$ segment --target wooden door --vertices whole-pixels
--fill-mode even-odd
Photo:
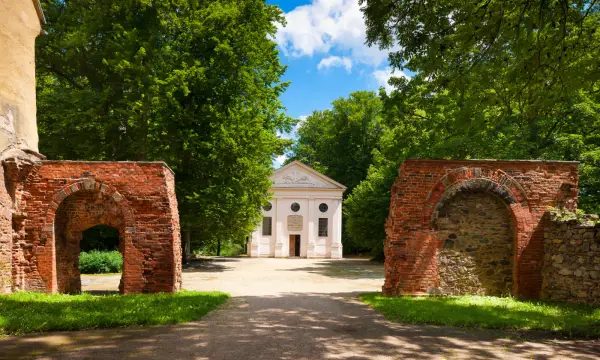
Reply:
[[[295,238],[295,256],[298,257],[300,256],[300,243],[301,235],[296,235]]]

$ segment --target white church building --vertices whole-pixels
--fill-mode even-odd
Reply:
[[[295,161],[278,169],[270,177],[273,183],[270,189],[273,198],[268,205],[264,207],[262,222],[252,234],[247,254],[251,257],[285,257],[328,258],[337,259],[342,258],[342,244],[341,240],[342,220],[342,197],[346,187],[298,161]]]

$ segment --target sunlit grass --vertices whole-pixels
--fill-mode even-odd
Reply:
[[[524,301],[508,297],[462,296],[434,297],[386,297],[379,293],[361,294],[361,299],[370,306],[378,310],[388,319],[396,322],[432,324],[449,326],[481,328],[506,329],[522,331],[527,330],[535,330],[548,331],[567,336],[576,337],[600,337],[600,308],[576,304],[536,301]]]
[[[228,299],[229,295],[218,292],[205,292],[184,291],[173,294],[158,294],[118,295],[95,296],[90,294],[72,295],[46,294],[26,292],[19,292],[7,295],[0,295],[0,335],[34,333],[60,330],[72,330],[119,327],[131,326],[162,325],[193,321],[198,319],[220,306]]]

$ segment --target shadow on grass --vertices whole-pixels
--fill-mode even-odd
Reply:
[[[450,326],[497,329],[504,329],[520,331],[535,330],[547,333],[551,336],[561,335],[567,337],[600,338],[600,308],[585,305],[564,303],[536,301],[522,301],[512,298],[502,298],[475,296],[437,297],[386,297],[379,293],[372,293],[360,295],[363,301],[379,311],[388,319],[396,322],[430,324]]]
[[[117,359],[122,358],[183,359],[323,359],[328,358],[357,359],[391,358],[395,359],[436,358],[498,359],[511,358],[530,358],[541,359],[560,358],[597,359],[600,351],[597,343],[591,341],[527,342],[498,330],[474,330],[425,325],[395,324],[385,320],[382,316],[357,300],[358,293],[290,293],[277,296],[250,296],[234,298],[220,310],[201,321],[163,327],[58,333],[46,337],[30,336],[0,339],[0,347],[7,356],[42,356],[50,359],[83,358]]]
[[[278,270],[281,271],[308,272],[334,278],[347,279],[384,279],[384,267],[383,263],[371,261],[367,259],[346,259],[342,260],[323,260],[316,263],[312,266]]]
[[[49,331],[106,328],[142,325],[161,325],[192,321],[200,318],[224,303],[229,296],[219,292],[204,292],[184,291],[173,294],[104,295],[100,296],[88,293],[77,295],[46,294],[21,292],[0,296],[0,334],[15,334],[36,333]]]

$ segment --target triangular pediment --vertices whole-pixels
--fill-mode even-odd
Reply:
[[[298,161],[295,161],[276,170],[270,178],[273,182],[272,188],[311,188],[334,189],[346,190],[345,186],[322,174],[308,166]]]

